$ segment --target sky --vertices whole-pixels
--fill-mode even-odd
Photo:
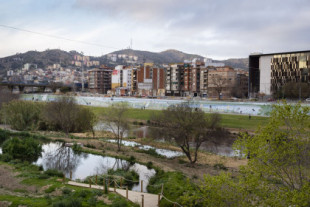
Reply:
[[[162,0],[0,0],[0,57],[3,57],[32,50],[42,51],[49,49],[75,50],[86,55],[99,56],[118,50],[127,48],[131,45],[132,49],[159,52],[169,49],[176,49],[187,53],[196,54],[215,59],[240,58],[246,57],[253,52],[269,53],[305,50],[310,50],[310,0]]]

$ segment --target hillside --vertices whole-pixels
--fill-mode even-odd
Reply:
[[[69,66],[75,55],[80,53],[73,51],[69,52],[57,49],[53,49],[51,50],[46,50],[42,52],[34,51],[29,51],[25,53],[18,53],[18,54],[2,58],[0,58],[0,75],[5,73],[8,69],[13,69],[13,70],[22,68],[24,64],[29,63],[37,64],[38,68],[44,68],[55,63],[58,63],[65,67]],[[176,50],[167,50],[159,53],[146,51],[135,50],[129,49],[124,49],[126,50],[121,50],[110,53],[111,54],[123,54],[131,56],[137,56],[138,58],[137,64],[140,64],[146,62],[152,62],[158,64],[178,63],[187,60],[191,60],[195,58],[203,59],[203,57],[198,55],[193,54],[189,54]],[[239,59],[230,59],[219,62],[224,62],[224,63],[235,68],[239,68],[247,70],[248,66],[248,58],[241,58]],[[112,67],[119,64],[125,64],[127,63],[120,59],[114,62],[109,59],[108,54],[98,57],[90,57],[91,60],[99,60],[101,65],[102,64]]]

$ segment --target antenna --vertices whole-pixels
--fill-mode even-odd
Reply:
[[[131,37],[130,42],[130,49],[132,49],[132,47],[133,41]]]

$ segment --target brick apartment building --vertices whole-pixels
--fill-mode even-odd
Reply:
[[[89,89],[91,93],[96,93],[107,94],[108,91],[111,90],[111,83],[112,71],[114,71],[110,68],[106,67],[103,66],[98,69],[93,69],[88,71],[89,85]]]

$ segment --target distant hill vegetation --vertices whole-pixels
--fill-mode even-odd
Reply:
[[[13,69],[18,69],[22,68],[24,64],[29,63],[37,64],[38,68],[44,68],[49,65],[53,65],[55,63],[61,64],[64,67],[69,66],[74,58],[74,55],[79,54],[78,52],[74,51],[67,52],[62,50],[56,49],[52,49],[50,50],[46,50],[42,52],[34,51],[29,51],[25,53],[19,53],[8,57],[0,58],[0,74],[4,74],[6,70]],[[189,54],[176,50],[167,50],[159,53],[146,51],[135,50],[129,49],[124,49],[126,50],[121,50],[110,53],[111,54],[124,54],[138,57],[138,63],[151,62],[158,64],[178,63],[187,60],[191,60],[197,58],[203,59],[203,57],[198,55],[193,54]],[[242,58],[238,59],[230,59],[219,62],[224,62],[225,64],[235,68],[239,68],[247,70],[248,66],[248,58]],[[110,66],[125,63],[120,60],[113,62],[107,58],[107,54],[99,57],[90,57],[91,60],[99,60],[100,64],[104,64]]]

